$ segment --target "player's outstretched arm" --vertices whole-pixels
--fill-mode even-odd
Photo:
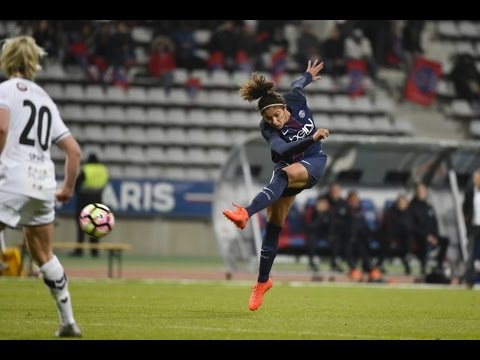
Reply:
[[[322,78],[318,75],[324,66],[324,62],[319,62],[317,58],[313,63],[309,59],[307,68],[304,74],[293,82],[292,82],[291,86],[291,90],[301,90],[312,82]],[[303,91],[302,92],[303,95]]]
[[[321,79],[321,76],[318,75],[323,68],[324,67],[324,63],[319,61],[318,59],[315,59],[313,63],[309,59],[306,71],[312,75],[312,81],[315,81]]]

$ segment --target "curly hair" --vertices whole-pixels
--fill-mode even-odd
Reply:
[[[252,102],[257,99],[259,99],[258,104],[258,108],[261,112],[267,107],[271,105],[281,105],[285,104],[283,97],[278,93],[273,90],[275,86],[274,81],[266,81],[265,76],[257,73],[253,73],[251,79],[247,81],[241,86],[239,91],[240,95],[245,101]]]
[[[38,70],[41,69],[40,62],[42,57],[46,55],[46,53],[43,48],[39,47],[32,36],[19,36],[5,40],[0,58],[0,66],[8,77],[12,77],[18,72],[22,73],[26,79],[33,80]]]

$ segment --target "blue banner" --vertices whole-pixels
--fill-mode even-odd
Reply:
[[[211,207],[214,182],[158,180],[128,179],[111,179],[103,193],[103,203],[110,207],[113,212],[116,216],[141,217],[152,217],[157,216],[211,219]],[[58,204],[56,210],[58,214],[73,215],[75,211],[75,207],[76,199],[74,198],[66,204]]]

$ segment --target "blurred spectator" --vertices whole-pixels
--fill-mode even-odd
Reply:
[[[71,38],[69,47],[68,52],[68,56],[73,62],[81,67],[87,79],[92,80],[97,80],[97,75],[95,70],[90,69],[91,58],[94,48],[94,42],[92,24],[88,22],[84,22],[81,26],[80,30],[75,32],[71,34],[70,38]],[[68,62],[68,59],[65,60]]]
[[[414,236],[413,252],[418,258],[420,262],[422,276],[426,274],[426,268],[428,257],[428,253],[434,249],[438,250],[436,257],[436,266],[435,271],[441,271],[443,268],[443,264],[448,246],[448,238],[439,235],[437,217],[434,209],[427,201],[427,188],[422,182],[415,185],[415,196],[411,201],[409,207],[409,211],[412,217],[412,221]]]
[[[469,54],[458,54],[455,60],[453,68],[450,73],[450,77],[453,83],[455,90],[457,96],[468,101],[474,105],[480,101],[480,74],[476,67],[474,58]]]
[[[357,25],[359,27],[363,30],[363,32],[370,43],[373,51],[373,57],[377,65],[385,65],[387,58],[387,53],[391,46],[392,36],[393,32],[392,27],[392,20],[358,20]]]
[[[325,65],[325,72],[332,75],[334,77],[342,76],[345,72],[344,39],[341,34],[338,28],[334,27],[330,35],[323,45],[323,57]]]
[[[116,25],[116,30],[111,39],[111,46],[114,51],[113,52],[114,56],[113,63],[114,66],[119,66],[127,69],[135,65],[136,62],[135,57],[133,42],[130,29],[127,25],[125,21],[119,21]]]
[[[205,67],[205,62],[200,58],[196,54],[197,48],[197,44],[193,35],[193,31],[186,20],[181,20],[179,25],[176,30],[173,34],[173,38],[175,43],[175,58],[177,66],[181,68],[185,68],[189,70]]]
[[[256,41],[256,30],[253,24],[245,20],[243,24],[239,30],[237,51],[235,57],[235,69],[249,73],[260,67],[259,61],[260,49]]]
[[[316,200],[311,216],[306,227],[306,232],[309,249],[309,265],[311,270],[317,272],[318,268],[315,263],[314,258],[317,253],[317,247],[323,243],[331,255],[331,247],[329,241],[331,222],[331,218],[330,205],[328,201],[325,197],[319,196]]]
[[[176,22],[178,22],[178,20],[151,20],[151,25],[153,29],[153,33],[154,37],[155,38],[160,35],[166,36],[170,36],[174,31],[176,28]]]
[[[356,191],[350,191],[347,197],[348,209],[349,213],[348,222],[349,236],[346,245],[346,256],[349,268],[349,275],[352,280],[359,281],[362,279],[362,274],[357,268],[358,259],[360,259],[362,263],[362,268],[363,272],[369,274],[369,278],[372,280],[377,280],[381,275],[378,270],[374,271],[371,266],[369,251],[369,244],[371,233],[363,211],[360,205],[360,199]]]
[[[360,60],[365,61],[367,65],[368,71],[373,80],[376,80],[377,74],[377,66],[374,58],[371,44],[367,37],[365,37],[361,29],[357,28],[352,33],[352,34],[345,39],[345,55],[348,60]]]
[[[257,41],[261,47],[266,49],[270,46],[273,41],[274,37],[274,33],[279,29],[283,29],[286,23],[286,20],[258,20],[257,29]]]
[[[331,220],[331,224],[329,240],[332,248],[331,261],[331,270],[334,271],[343,272],[343,270],[338,263],[339,257],[344,255],[345,246],[349,236],[349,231],[348,227],[349,221],[349,212],[347,203],[341,196],[341,186],[337,182],[330,184],[328,193],[324,197],[330,203]]]
[[[128,77],[128,70],[136,64],[136,59],[134,49],[133,41],[130,28],[127,25],[125,21],[119,21],[116,26],[116,30],[110,40],[111,53],[114,54],[112,66],[107,71],[109,75],[109,81],[113,84],[125,88],[127,87],[129,82]]]
[[[468,260],[465,275],[465,280],[468,286],[472,288],[475,283],[475,262],[480,260],[480,169],[477,169],[473,175],[473,185],[466,191],[463,205],[463,209],[467,230],[469,240],[468,245]]]
[[[176,68],[176,64],[174,56],[174,45],[171,39],[165,36],[157,36],[152,43],[149,60],[148,69],[150,76],[158,79],[161,86],[163,86],[168,93],[174,82],[174,71]]]
[[[109,65],[113,64],[115,54],[112,45],[111,47],[112,31],[111,25],[108,21],[100,24],[100,26],[95,35],[94,40],[95,47],[94,48],[94,54],[92,55],[91,62],[95,65],[97,73],[96,76],[97,80],[101,82],[106,82],[105,76],[107,69]]]
[[[297,39],[297,50],[296,59],[298,64],[301,65],[308,63],[309,60],[320,58],[320,42],[313,30],[313,25],[309,22],[303,22],[302,29]]]
[[[234,20],[226,20],[221,26],[217,28],[213,34],[209,45],[210,55],[207,61],[209,70],[224,69],[231,71],[235,68],[235,58],[238,47],[238,36]]]
[[[403,28],[402,37],[402,45],[406,63],[407,67],[407,74],[413,66],[414,61],[416,57],[423,54],[423,48],[421,42],[421,35],[425,24],[425,20],[406,20]]]
[[[393,66],[399,66],[400,64],[405,62],[405,55],[402,42],[403,41],[402,37],[404,20],[392,20],[391,37],[387,50],[386,59],[386,65]]]
[[[406,195],[401,194],[397,198],[393,206],[385,212],[383,219],[383,228],[385,243],[389,257],[395,256],[399,256],[404,267],[404,271],[407,276],[411,273],[411,268],[409,262],[408,256],[413,243],[413,231],[412,220],[408,211],[409,204]],[[377,266],[383,266],[380,262]]]
[[[288,42],[285,36],[284,29],[283,27],[275,29],[273,35],[270,48],[272,67],[271,71],[272,73],[272,80],[276,83],[274,84],[279,84],[280,80],[282,76],[285,72],[287,67],[288,49]]]
[[[41,20],[34,24],[32,36],[35,40],[38,45],[44,48],[48,55],[52,59],[60,59],[60,47],[61,43],[59,37],[58,31],[54,24],[53,24],[48,20]]]
[[[187,79],[185,86],[186,91],[188,96],[193,100],[197,97],[201,89],[202,85],[200,79],[197,77],[192,76]]]

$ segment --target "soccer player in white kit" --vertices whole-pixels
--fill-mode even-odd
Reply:
[[[68,201],[73,195],[75,182],[79,169],[81,153],[80,147],[61,118],[57,107],[48,94],[39,86],[33,82],[41,59],[45,54],[44,50],[36,44],[31,36],[20,36],[8,39],[4,43],[0,57],[0,67],[9,79],[0,84],[0,232],[6,227],[22,226],[28,249],[33,259],[38,265],[44,281],[55,300],[60,318],[60,327],[54,335],[62,337],[81,337],[81,332],[74,319],[72,305],[64,269],[52,250],[55,211],[54,207],[55,199],[62,202]],[[49,151],[54,142],[65,152],[65,177],[63,186],[56,190],[55,170]]]

